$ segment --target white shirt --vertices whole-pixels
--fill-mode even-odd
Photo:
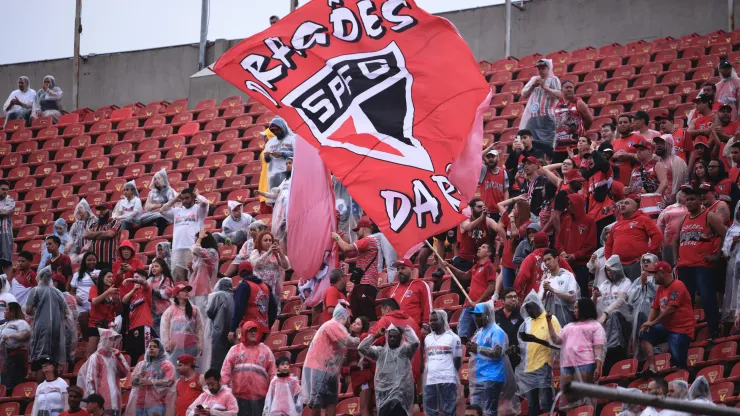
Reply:
[[[27,331],[31,331],[30,325],[26,321],[22,319],[11,321],[4,324],[0,330],[0,341],[4,335],[13,335]],[[25,341],[21,341],[14,339],[9,339],[5,342],[5,346],[10,349],[14,349],[28,345],[30,339]]]
[[[426,360],[426,384],[429,385],[445,383],[457,383],[457,371],[454,365],[454,358],[462,358],[462,350],[461,341],[459,337],[450,330],[441,335],[438,335],[433,332],[426,336],[424,343]]]
[[[21,284],[15,279],[11,283],[10,291],[17,300],[17,301],[21,306],[25,314],[25,308],[26,302],[31,290],[35,287],[26,287]]]
[[[222,226],[222,230],[225,236],[229,238],[234,237],[235,233],[239,231],[242,231],[247,234],[249,233],[248,227],[254,220],[252,216],[248,214],[242,213],[240,219],[237,221],[230,215],[224,220]]]
[[[112,218],[119,220],[138,220],[143,212],[143,208],[140,199],[134,196],[131,200],[124,198],[118,201],[113,211]]]
[[[279,140],[275,136],[265,144],[264,151],[269,152],[281,152],[285,151],[290,152],[294,152],[295,148],[295,135],[289,133],[283,140]],[[268,175],[272,176],[277,173],[281,173],[286,171],[286,158],[282,158],[272,157],[268,165]]]
[[[567,270],[561,268],[558,275],[554,276],[548,271],[545,272],[538,293],[539,298],[544,301],[544,283],[549,281],[553,290],[571,295],[577,294],[579,290],[579,287],[573,274]]]
[[[5,110],[8,106],[13,98],[17,98],[21,102],[28,105],[32,105],[36,98],[36,94],[35,90],[28,88],[24,93],[17,89],[11,92],[3,106],[3,110],[6,114],[13,111],[17,111],[21,109],[21,107],[17,105],[13,105],[11,108],[6,111]],[[31,106],[26,109],[30,110]]]
[[[91,305],[89,297],[89,293],[91,289],[95,284],[90,275],[86,273],[82,280],[79,279],[79,272],[75,272],[71,282],[71,286],[77,288],[77,292],[76,295],[81,299],[82,303],[77,306],[83,311],[90,311]],[[93,270],[91,274],[96,278],[99,276],[100,270]]]
[[[36,402],[34,406],[37,410],[45,410],[50,412],[52,416],[57,416],[64,411],[65,404],[63,400],[63,396],[67,391],[68,384],[63,378],[58,378],[51,382],[45,381],[39,385],[36,391],[35,400]]]
[[[203,228],[204,222],[208,212],[209,205],[208,200],[201,196],[199,196],[194,205],[189,208],[182,206],[177,206],[170,209],[169,214],[173,216],[173,222],[174,226],[172,250],[190,249],[196,241],[196,234]]]

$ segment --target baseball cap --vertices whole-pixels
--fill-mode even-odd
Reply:
[[[499,154],[499,152],[495,149],[493,149],[489,151],[485,154],[487,155],[494,154],[492,155],[498,156]]]
[[[177,360],[178,364],[189,365],[194,366],[195,364],[195,359],[196,358],[191,355],[187,354],[182,354],[184,355],[179,356]]]
[[[486,304],[484,303],[479,303],[475,305],[475,306],[471,311],[471,313],[476,314],[485,314],[487,313],[486,308]]]
[[[175,285],[173,289],[173,293],[176,294],[183,290],[189,292],[192,290],[192,286],[189,285],[184,282],[180,282]]]
[[[611,143],[605,141],[600,144],[598,148],[598,151],[602,153],[607,152],[614,152],[613,145],[612,147]]]
[[[66,277],[60,273],[55,272],[53,273],[52,274],[52,280],[59,282],[66,285],[67,281]]]
[[[650,267],[650,270],[645,270],[651,272],[655,272],[672,273],[672,269],[669,263],[662,261],[661,261],[654,264]]]
[[[714,188],[710,183],[704,182],[700,184],[698,190],[703,192],[712,191]]]
[[[246,272],[251,275],[253,272],[253,266],[251,262],[245,261],[247,262],[241,262],[238,267],[238,274],[242,275],[242,272]]]
[[[719,107],[718,111],[723,111],[725,109],[732,111],[732,106],[727,104],[724,104]]]
[[[633,146],[632,147],[636,149],[641,147],[649,150],[653,150],[654,148],[654,144],[650,141],[646,140],[645,138],[641,138],[637,143],[633,144]]]
[[[80,400],[83,402],[88,403],[92,403],[90,402],[97,404],[100,408],[104,407],[105,401],[105,400],[100,394],[94,393]]]
[[[691,186],[687,184],[685,184],[681,186],[679,190],[685,193],[686,194],[694,194],[698,191]]]
[[[358,222],[356,226],[352,231],[354,232],[358,232],[360,228],[372,228],[372,223],[369,219],[365,218],[361,218]]]
[[[727,67],[732,67],[732,64],[727,60],[721,60],[718,67],[720,68]]]
[[[654,120],[658,122],[664,120],[674,121],[674,116],[669,113],[664,113],[655,116]]]
[[[540,231],[540,232],[535,233],[533,242],[535,247],[538,248],[548,247],[550,242],[548,234],[545,233]]]
[[[568,182],[579,181],[583,181],[585,180],[581,174],[579,170],[574,168],[575,169],[571,169],[566,175],[566,178]]]
[[[100,202],[96,207],[96,209],[104,209],[113,210],[113,204],[109,202]]]
[[[412,268],[414,267],[413,263],[408,259],[402,259],[394,262],[392,265],[394,267],[404,266]]]
[[[694,139],[694,146],[696,149],[698,145],[702,145],[708,148],[709,148],[709,144],[708,140],[709,139],[704,136],[699,136]]]
[[[540,165],[540,163],[538,159],[533,156],[527,156],[523,161],[523,163],[530,163],[538,165]]]

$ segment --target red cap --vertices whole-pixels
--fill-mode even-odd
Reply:
[[[53,273],[52,274],[52,280],[59,282],[65,285],[66,285],[67,281],[66,277],[59,273],[55,272]]]
[[[700,184],[699,189],[701,190],[708,191],[712,191],[714,188],[712,184],[705,182],[704,182]]]
[[[651,269],[646,271],[655,272],[661,272],[669,274],[672,273],[672,269],[669,263],[662,261],[656,263],[652,265]]]
[[[372,228],[372,223],[368,218],[364,217],[358,221],[356,227],[351,231],[358,232],[360,228]]]
[[[694,146],[696,149],[698,145],[703,145],[709,148],[709,142],[707,137],[703,136],[698,136],[693,140],[694,144]]]
[[[539,166],[540,164],[539,160],[533,156],[529,156],[525,158],[524,157],[523,163],[531,163],[535,164]]]
[[[113,204],[109,202],[100,202],[96,207],[96,209],[100,209],[104,208],[109,210],[113,210],[114,208]]]
[[[405,267],[413,268],[414,266],[412,262],[408,259],[402,259],[394,262],[392,265],[394,267],[407,266]]]
[[[179,282],[174,286],[173,293],[176,294],[183,290],[190,292],[193,288],[185,282]]]
[[[535,248],[546,248],[549,246],[550,242],[548,234],[543,232],[537,232],[534,236],[534,241],[533,241]]]
[[[567,182],[580,181],[582,181],[581,182],[585,180],[578,169],[577,168],[573,168],[566,174],[566,178]]]
[[[253,274],[253,266],[250,262],[246,261],[239,263],[238,270],[238,274],[241,275],[243,271],[244,272],[245,272],[249,275]]]
[[[178,364],[188,365],[193,366],[195,365],[195,359],[196,358],[191,355],[187,354],[182,354],[184,355],[179,356],[177,360]]]
[[[636,149],[640,147],[642,147],[652,151],[653,149],[654,151],[654,146],[653,142],[650,141],[645,139],[646,138],[641,138],[638,142],[634,143],[632,147]]]
[[[685,193],[691,193],[692,195],[696,191],[691,185],[685,184],[680,187],[680,191],[684,192]]]

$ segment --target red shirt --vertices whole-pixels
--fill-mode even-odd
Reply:
[[[373,237],[365,237],[355,242],[354,244],[358,254],[355,266],[359,268],[365,272],[359,284],[368,284],[377,287],[378,283],[378,262],[379,250],[377,240]]]
[[[96,305],[92,303],[93,299],[99,296],[98,290],[97,286],[93,286],[90,290],[89,295],[89,301],[91,302],[90,314],[88,327],[93,328],[98,327],[107,328],[108,326],[102,324],[102,321],[106,321],[110,323],[115,319],[116,313],[116,306],[114,302],[114,298],[111,296],[107,297],[102,303]]]
[[[468,272],[471,279],[469,290],[469,296],[474,302],[478,303],[487,301],[490,299],[480,299],[488,287],[489,283],[494,282],[495,284],[496,276],[496,270],[492,262],[489,259],[484,262],[473,266]],[[473,306],[466,300],[465,306]]]
[[[477,249],[484,244],[488,243],[489,238],[488,233],[489,232],[486,220],[483,220],[479,226],[464,232],[460,227],[459,234],[460,243],[458,256],[463,259],[471,262],[475,261],[477,253]],[[471,217],[471,223],[473,220]]]
[[[500,222],[505,228],[507,237],[504,243],[504,247],[501,261],[501,265],[510,269],[515,269],[517,268],[513,261],[514,252],[519,242],[524,238],[526,238],[526,229],[531,222],[530,220],[526,220],[519,228],[519,239],[513,242],[510,231],[509,231],[511,223],[508,213],[505,213],[501,218]]]
[[[732,184],[733,182],[731,178],[724,178],[717,183],[714,187],[714,190],[717,195],[718,199],[726,202],[731,203],[732,199],[731,197],[732,189]]]
[[[676,266],[691,267],[710,267],[714,266],[704,260],[704,256],[712,254],[716,251],[716,240],[720,238],[717,236],[710,238],[708,242],[703,236],[712,235],[712,231],[708,225],[708,210],[704,210],[700,214],[693,218],[688,213],[680,226],[679,235],[679,258]]]
[[[614,254],[619,255],[622,264],[625,265],[631,264],[639,260],[642,255],[649,252],[654,254],[659,252],[663,239],[663,235],[651,218],[640,211],[636,211],[631,218],[627,219],[620,217],[612,227],[605,246],[605,258],[609,258]]]
[[[90,415],[87,411],[83,409],[79,409],[78,411],[74,412],[69,411],[69,410],[62,413],[61,412],[59,416],[90,416]]]
[[[397,285],[390,290],[390,297],[397,301],[402,311],[404,312],[420,326],[429,322],[429,318],[432,308],[432,299],[431,292],[428,285],[423,280],[417,279],[411,279],[405,284],[397,283]]]
[[[625,138],[615,138],[612,142],[613,149],[615,154],[621,150],[635,155],[636,151],[632,146],[639,141],[643,139],[639,134],[632,134]],[[629,186],[630,176],[632,169],[631,161],[622,161],[618,163],[614,163],[619,167],[619,176],[617,179],[626,186]]]
[[[153,322],[151,306],[152,302],[152,291],[147,283],[138,289],[135,289],[135,293],[130,300],[129,306],[130,310],[130,323],[129,328],[131,329],[143,326],[152,326]]]
[[[505,188],[508,186],[507,181],[506,170],[500,167],[496,167],[496,170],[492,172],[490,169],[486,168],[485,175],[479,184],[481,198],[484,201],[489,212],[498,212],[497,204],[503,200]]]
[[[658,286],[652,306],[652,308],[662,312],[666,310],[668,306],[673,306],[677,308],[673,315],[662,321],[662,325],[669,331],[688,335],[692,339],[694,338],[695,322],[694,314],[692,306],[692,301],[686,288],[683,282],[675,279],[667,286]]]
[[[682,129],[676,129],[672,135],[674,142],[674,148],[676,155],[682,158],[686,162],[688,162],[688,154],[694,150],[693,146],[693,142],[686,134],[686,129],[680,128]]]
[[[340,300],[347,300],[346,296],[338,289],[334,286],[330,286],[325,292],[323,301],[324,305],[323,318],[323,323],[331,319],[334,312],[330,313],[327,308],[332,308],[337,306]]]
[[[732,182],[737,183],[740,175],[740,168],[736,166],[733,166],[729,171],[729,178]]]
[[[143,263],[140,259],[133,257],[127,261],[122,260],[120,258],[113,263],[112,270],[114,274],[114,286],[120,288],[120,296],[122,297],[129,293],[135,287],[133,282],[122,285],[123,280],[132,278],[136,269],[146,269]],[[118,274],[123,264],[128,264],[131,268],[131,270],[121,275]]]
[[[199,374],[195,373],[188,381],[182,376],[176,381],[176,416],[186,416],[188,407],[203,393],[203,387],[200,383]]]

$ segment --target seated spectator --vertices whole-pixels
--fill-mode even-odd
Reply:
[[[631,283],[624,274],[620,260],[615,254],[606,263],[604,267],[606,279],[594,288],[593,299],[596,305],[599,322],[604,325],[607,337],[604,364],[604,373],[608,374],[613,364],[626,358],[629,351],[631,330],[632,315],[627,300],[627,296]]]
[[[610,224],[602,229],[599,241],[599,247],[591,256],[587,264],[587,267],[590,273],[594,274],[593,286],[597,287],[606,280],[604,268],[607,259],[605,257],[604,253],[605,249],[604,246],[613,225]]]
[[[92,241],[92,250],[95,254],[98,260],[97,269],[112,269],[118,250],[118,237],[120,229],[120,223],[114,220],[111,215],[112,205],[108,202],[97,205],[98,215],[97,222],[91,223],[89,228],[84,234],[84,239]]]
[[[21,76],[18,80],[18,89],[11,92],[3,106],[3,109],[6,114],[4,128],[8,121],[23,119],[28,126],[29,123],[33,105],[36,97],[36,92],[30,88],[30,82],[29,78],[25,76]]]
[[[98,219],[90,208],[84,197],[76,206],[74,211],[75,221],[72,225],[69,232],[70,236],[70,240],[66,249],[67,249],[73,264],[78,264],[83,256],[91,247],[91,242],[87,240],[84,236],[86,232],[93,224],[97,223]]]
[[[193,261],[193,253],[192,249],[198,234],[204,227],[204,222],[209,210],[209,201],[199,194],[197,189],[186,188],[179,195],[168,202],[160,209],[161,213],[172,216],[174,220],[174,225],[172,251],[172,273],[176,282],[180,282],[188,278],[189,263]]]
[[[573,321],[573,310],[576,301],[580,296],[580,290],[573,274],[571,271],[561,268],[559,263],[562,258],[558,256],[555,250],[549,249],[543,253],[542,258],[545,268],[542,281],[538,293],[538,295],[542,301],[546,312],[556,315],[560,323],[566,325]]]
[[[177,193],[171,188],[165,168],[155,173],[149,186],[149,193],[143,208],[144,212],[139,219],[139,223],[142,227],[147,226],[154,225],[158,227],[160,236],[163,234],[168,225],[172,224],[172,220],[160,213],[160,209],[166,204],[177,197]]]
[[[690,388],[688,393],[688,397],[690,401],[709,403],[713,403],[710,387],[708,380],[704,376],[700,376],[695,379]]]
[[[123,185],[123,198],[117,202],[113,210],[112,218],[120,223],[120,229],[131,231],[138,223],[143,211],[135,181],[132,180]]]
[[[535,65],[539,74],[532,77],[521,91],[521,97],[525,99],[529,98],[524,113],[527,117],[522,117],[520,129],[525,128],[533,132],[534,146],[548,155],[552,155],[553,149],[553,139],[555,135],[555,109],[559,100],[563,97],[560,80],[554,75],[552,59],[539,59]]]
[[[202,390],[203,391],[187,409],[186,416],[207,415],[236,415],[239,411],[237,400],[226,385],[221,385],[221,375],[218,369],[212,368],[206,372],[204,377],[207,388]]]
[[[26,320],[19,303],[15,302],[9,302],[5,309],[4,319],[5,323],[2,329],[2,367],[1,380],[6,389],[12,391],[15,386],[23,382],[28,372],[28,342],[31,337],[31,328]]]
[[[265,406],[263,411],[263,415],[270,416],[300,415],[303,410],[303,404],[301,387],[300,382],[295,376],[290,373],[290,358],[281,356],[276,359],[277,374],[271,381],[265,401]]]
[[[241,247],[240,251],[231,263],[225,274],[228,277],[232,277],[238,274],[238,267],[241,262],[249,261],[251,252],[254,248],[254,243],[255,239],[262,231],[266,231],[267,228],[262,221],[253,221],[248,228],[248,238],[244,244]]]
[[[33,120],[42,117],[51,117],[55,124],[62,113],[61,101],[63,94],[62,89],[56,86],[56,82],[54,76],[48,75],[43,78],[43,85],[41,89],[37,91],[35,100],[33,104],[31,118]]]
[[[658,254],[664,237],[653,221],[639,210],[636,202],[632,199],[625,199],[619,202],[620,217],[612,227],[606,242],[604,256],[608,258],[615,254],[619,256],[626,276],[633,282],[639,276],[640,272],[639,256],[645,253]]]
[[[648,383],[647,394],[660,397],[661,398],[665,398],[668,392],[668,384],[663,377],[656,377]],[[643,411],[640,416],[656,416],[661,415],[664,413],[658,410],[651,406],[647,406]]]
[[[671,365],[680,368],[687,368],[687,358],[689,345],[694,335],[695,323],[691,299],[684,283],[674,278],[672,268],[665,262],[657,262],[650,271],[655,274],[655,282],[658,286],[657,291],[648,320],[641,326],[641,349],[647,357],[648,375],[657,373],[654,358],[654,346],[668,342],[671,354]]]
[[[16,271],[13,275],[11,281],[11,292],[16,298],[25,312],[25,305],[30,291],[37,285],[36,276],[36,272],[31,269],[30,266],[33,259],[33,254],[27,251],[21,251],[18,256]]]
[[[229,243],[238,246],[240,246],[248,240],[249,236],[249,227],[254,220],[252,216],[242,212],[243,204],[236,201],[227,201],[230,214],[223,220],[222,227],[222,232],[212,234],[218,243]]]
[[[166,264],[167,268],[171,273],[171,242],[158,242],[156,249],[155,259],[163,260]],[[151,264],[150,266],[150,273],[151,271]]]
[[[54,231],[52,235],[58,237],[60,241],[59,252],[60,253],[64,254],[68,245],[71,240],[71,235],[67,231],[67,222],[62,218],[58,218],[54,223]],[[45,245],[42,245],[42,253],[37,272],[49,265],[51,255]]]

